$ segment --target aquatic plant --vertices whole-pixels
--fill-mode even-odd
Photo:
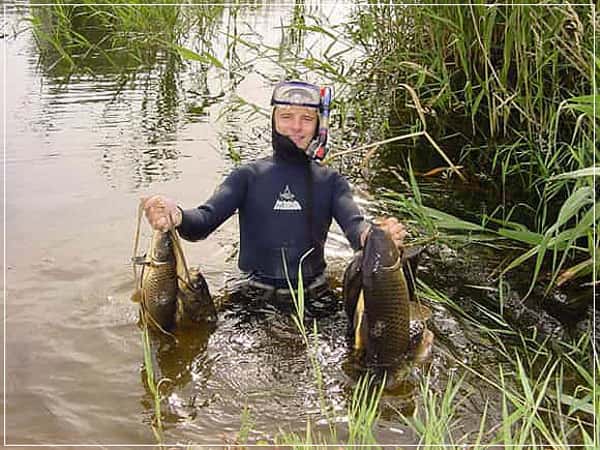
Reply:
[[[326,401],[323,377],[321,366],[318,357],[318,330],[316,320],[313,322],[312,337],[313,341],[311,342],[304,323],[305,319],[305,300],[304,283],[302,273],[302,265],[305,259],[312,251],[312,248],[302,255],[299,262],[297,277],[297,288],[294,288],[291,282],[288,271],[287,260],[282,252],[282,262],[289,290],[292,297],[292,301],[295,309],[295,314],[291,317],[303,339],[308,351],[308,355],[319,397],[319,403],[321,411],[328,419],[329,429],[332,436],[336,436],[335,423],[331,414],[333,408],[329,408]],[[311,437],[310,426],[310,422],[307,422],[307,438]]]
[[[161,385],[166,382],[170,382],[168,378],[163,378],[157,381],[155,380],[154,367],[152,360],[152,349],[148,324],[142,313],[142,336],[144,363],[145,385],[149,390],[153,400],[154,418],[152,422],[152,430],[156,439],[160,445],[163,441],[163,437],[164,433],[161,416],[161,408],[162,396],[160,392]]]
[[[463,445],[500,445],[529,449],[533,444],[562,449],[567,444],[589,445],[598,442],[597,413],[600,406],[600,397],[595,384],[593,374],[599,367],[599,358],[592,348],[591,333],[585,333],[572,342],[557,343],[546,339],[540,343],[534,334],[529,336],[513,329],[501,315],[478,306],[485,314],[486,320],[476,319],[444,294],[420,282],[423,297],[444,305],[463,320],[472,324],[470,328],[477,329],[483,342],[487,342],[487,351],[494,350],[498,363],[475,367],[459,355],[440,349],[457,370],[464,373],[460,381],[453,381],[452,376],[441,392],[432,392],[429,374],[423,381],[419,398],[421,405],[414,417],[403,418],[419,435],[421,444],[432,442],[447,444],[452,448],[459,448]],[[465,377],[477,379],[487,385],[491,391],[475,403],[480,404],[482,417],[478,429],[465,432],[457,438],[455,432],[464,426],[460,417],[461,402],[474,395],[482,396],[481,392],[459,389],[464,383]],[[500,411],[500,417],[494,416],[491,411]]]
[[[378,444],[373,434],[373,430],[380,415],[380,404],[385,384],[385,376],[380,380],[377,381],[373,375],[366,372],[357,382],[354,388],[352,398],[348,408],[348,445],[354,445],[365,446]]]
[[[454,437],[458,428],[458,420],[456,417],[460,402],[457,398],[459,390],[462,386],[462,380],[455,381],[451,375],[442,393],[435,393],[429,376],[427,376],[421,381],[420,386],[419,398],[422,405],[422,418],[419,414],[409,418],[398,412],[405,422],[420,438],[419,445],[424,445],[426,448],[433,445],[445,445],[443,447],[458,448],[459,441]]]
[[[171,56],[204,62],[216,66],[221,66],[209,50],[210,40],[207,36],[222,13],[224,8],[218,4],[205,5],[153,4],[137,1],[124,4],[86,0],[76,4],[60,0],[50,5],[31,5],[31,13],[26,20],[31,24],[42,66],[48,73],[68,79],[76,74],[94,77],[104,74],[130,78],[140,66],[148,68]],[[199,31],[200,52],[181,45],[192,29]]]
[[[442,4],[411,6],[397,6],[390,4],[367,4],[357,9],[347,32],[366,51],[356,77],[359,90],[375,82],[379,91],[387,94],[373,99],[387,115],[387,120],[370,120],[379,127],[379,134],[390,142],[397,137],[418,135],[426,121],[433,140],[444,143],[444,150],[452,160],[464,167],[463,174],[472,183],[484,179],[491,188],[498,184],[499,197],[480,218],[487,232],[502,230],[500,234],[530,247],[509,267],[514,268],[536,255],[531,285],[537,282],[541,268],[550,265],[551,279],[549,289],[567,267],[574,269],[562,277],[563,283],[568,277],[590,275],[593,249],[598,247],[597,233],[598,219],[591,211],[594,204],[589,194],[593,186],[592,176],[584,177],[582,171],[593,171],[598,152],[593,132],[598,119],[598,95],[593,83],[600,66],[593,56],[593,31],[598,21],[593,5],[489,5],[482,1],[463,6]],[[390,143],[382,154],[380,170],[400,160],[411,177],[407,162],[410,157],[420,173],[431,170],[433,148],[416,138]],[[422,106],[415,107],[414,96],[403,85],[410,85]],[[422,220],[428,215],[423,208]]]
[[[295,309],[295,313],[292,318],[306,345],[308,351],[314,378],[318,393],[321,411],[327,419],[329,433],[327,437],[313,431],[310,420],[306,423],[306,431],[304,436],[300,436],[294,433],[287,433],[283,432],[279,439],[282,444],[293,444],[295,448],[305,448],[304,444],[311,446],[325,444],[330,441],[337,442],[336,420],[333,414],[333,405],[329,406],[325,394],[322,370],[317,354],[319,344],[317,324],[314,320],[312,332],[313,342],[309,339],[304,323],[304,295],[302,269],[303,260],[312,252],[310,250],[301,256],[297,277],[297,291],[293,286],[289,277],[287,265],[284,255],[282,255],[282,261],[292,299]],[[376,380],[375,376],[367,373],[360,377],[353,389],[351,399],[348,405],[348,445],[376,445],[376,440],[373,434],[373,429],[379,417],[379,406],[385,383],[385,377],[381,380]]]
[[[160,41],[175,41],[181,31],[178,24],[180,11],[178,7],[137,5],[133,3],[125,5],[111,4],[101,5],[96,2],[86,1],[76,4],[60,1],[50,6],[40,6],[32,5],[31,14],[29,18],[38,47],[42,64],[48,72],[68,77],[75,73],[80,73],[93,76],[109,67],[118,74],[127,72],[141,65],[153,65],[157,60],[160,49],[157,45]]]
[[[381,202],[385,210],[394,212],[412,223],[414,227],[422,235],[414,243],[432,242],[445,243],[452,245],[463,245],[467,243],[475,243],[500,247],[508,245],[501,240],[510,240],[524,247],[532,247],[502,268],[502,275],[531,259],[536,258],[529,290],[525,296],[531,293],[549,252],[552,257],[549,270],[553,273],[546,287],[546,293],[555,285],[561,285],[572,279],[592,275],[596,281],[599,273],[593,274],[593,267],[600,267],[594,260],[595,250],[600,247],[600,235],[599,231],[600,209],[594,201],[595,195],[591,181],[596,168],[589,168],[557,176],[549,181],[571,179],[580,184],[561,206],[557,219],[543,234],[530,231],[523,224],[506,220],[495,220],[488,216],[482,216],[480,224],[464,220],[442,211],[425,205],[409,162],[409,172],[411,195],[389,190],[382,190]],[[569,268],[564,267],[568,260],[576,260]]]

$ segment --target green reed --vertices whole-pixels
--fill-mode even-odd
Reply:
[[[86,0],[76,3],[59,0],[50,5],[31,5],[31,14],[27,19],[32,27],[42,66],[49,73],[69,78],[74,75],[98,76],[105,73],[123,75],[136,70],[140,67],[152,67],[169,55],[218,65],[209,48],[211,44],[209,37],[224,8],[218,4],[189,6],[157,4],[153,5],[138,0],[124,4]],[[199,39],[195,41],[197,50],[187,49],[181,45],[192,30],[197,30]]]
[[[550,179],[548,183],[573,180],[577,187],[560,207],[556,221],[550,225],[544,233],[539,233],[528,230],[523,224],[507,220],[500,220],[487,216],[482,216],[480,224],[464,220],[439,210],[426,206],[409,164],[409,170],[411,195],[388,190],[382,192],[381,202],[385,210],[394,212],[412,223],[422,236],[424,242],[436,241],[456,245],[475,243],[500,247],[507,244],[501,242],[509,240],[523,247],[523,253],[502,268],[502,274],[518,267],[530,260],[534,260],[531,283],[526,296],[530,294],[543,267],[548,267],[552,274],[546,293],[555,285],[561,285],[574,278],[590,276],[597,280],[598,273],[592,273],[594,266],[598,269],[599,265],[594,262],[595,249],[600,248],[600,211],[599,204],[595,202],[593,176],[598,172],[597,168],[588,168],[559,175]]]
[[[404,421],[420,438],[419,445],[424,445],[426,448],[432,445],[438,445],[443,444],[452,446],[457,444],[455,434],[459,421],[456,416],[460,402],[457,397],[462,384],[462,380],[454,380],[453,375],[451,375],[445,387],[444,391],[440,393],[435,391],[432,386],[430,374],[421,381],[420,386],[419,398],[421,402],[420,416],[416,414],[409,418],[399,413]]]
[[[600,408],[600,394],[594,381],[594,371],[600,369],[600,362],[592,347],[590,333],[583,334],[578,340],[564,343],[537,340],[512,329],[500,315],[487,310],[486,323],[474,318],[444,294],[421,283],[423,297],[447,306],[452,313],[471,323],[468,327],[479,332],[488,349],[494,349],[498,363],[475,366],[458,355],[439,349],[462,376],[458,382],[452,375],[444,387],[438,391],[433,388],[432,375],[428,373],[421,385],[420,404],[413,417],[404,417],[405,422],[419,435],[421,445],[443,444],[450,448],[463,448],[466,444],[473,448],[482,448],[492,445],[527,449],[535,445],[562,450],[569,444],[578,444],[592,449],[599,442],[597,413]],[[480,404],[482,417],[477,429],[468,429],[461,417],[461,406],[472,396],[481,396],[474,401]],[[484,384],[488,389],[477,392],[467,386]]]
[[[152,430],[156,439],[159,444],[162,444],[164,434],[161,416],[161,407],[162,397],[160,391],[161,383],[171,381],[165,378],[158,381],[155,380],[154,367],[152,360],[152,349],[148,324],[145,319],[142,319],[142,324],[143,328],[142,333],[142,337],[144,360],[144,369],[146,385],[152,397],[154,410],[154,419],[152,422]]]
[[[318,357],[318,330],[316,320],[313,322],[312,337],[312,343],[307,331],[305,324],[305,300],[304,283],[302,273],[302,266],[304,259],[312,252],[312,248],[300,257],[297,276],[297,288],[295,289],[292,284],[288,272],[287,261],[282,253],[282,262],[295,311],[295,313],[292,318],[306,345],[311,366],[319,397],[319,403],[321,411],[328,419],[330,433],[335,438],[336,432],[332,415],[332,408],[329,408],[326,400],[322,369]],[[310,422],[307,422],[307,439],[311,436]]]
[[[291,316],[306,345],[313,374],[318,393],[321,412],[327,418],[329,436],[325,437],[320,433],[314,431],[310,421],[307,421],[305,434],[301,436],[297,434],[282,432],[278,439],[280,443],[293,446],[293,448],[313,448],[326,445],[330,440],[334,443],[338,441],[336,423],[333,405],[328,405],[325,390],[322,369],[317,355],[319,345],[317,324],[315,319],[312,329],[312,342],[305,325],[305,302],[304,283],[302,273],[302,263],[312,250],[310,250],[300,258],[297,276],[297,290],[293,287],[288,272],[287,262],[284,255],[282,255],[282,262],[295,310],[295,314]],[[358,380],[353,390],[352,397],[348,405],[348,445],[376,445],[376,440],[373,434],[373,429],[379,417],[379,406],[386,380],[376,382],[375,377],[367,373]]]
[[[468,5],[434,5],[402,6],[374,4],[357,9],[348,33],[367,53],[359,66],[367,68],[357,74],[359,88],[376,82],[380,97],[373,100],[387,113],[388,120],[371,120],[383,135],[397,136],[415,132],[415,127],[429,122],[429,131],[437,142],[448,140],[445,148],[451,159],[464,166],[467,178],[482,174],[500,184],[502,193],[490,216],[481,218],[491,226],[496,223],[503,233],[532,248],[512,264],[511,269],[535,255],[532,285],[536,282],[542,265],[550,265],[553,283],[558,281],[561,271],[571,267],[579,277],[591,273],[592,248],[597,248],[597,217],[590,216],[593,205],[588,199],[577,204],[583,188],[592,189],[592,177],[574,179],[564,175],[592,169],[599,151],[594,142],[594,126],[598,119],[598,96],[593,81],[600,68],[598,61],[593,59],[593,31],[596,19],[592,5],[490,5],[483,1]],[[434,150],[416,142],[394,145],[394,150],[410,152],[416,144],[420,153]],[[415,109],[414,98],[402,86],[411,85],[423,107]],[[511,216],[519,207],[522,218],[516,223]],[[519,204],[535,205],[531,208],[521,208]]]
[[[348,425],[349,431],[348,444],[362,446],[373,445],[377,443],[373,433],[373,429],[379,417],[379,407],[385,384],[385,378],[379,382],[379,386],[375,381],[375,377],[367,373],[359,379],[354,389],[351,402],[348,408]]]
[[[367,374],[361,377],[354,388],[351,400],[348,406],[348,438],[346,445],[371,448],[378,448],[376,439],[373,434],[373,430],[379,418],[379,408],[385,380],[379,384],[374,382],[374,377]],[[338,441],[335,423],[332,417],[328,417],[330,435],[326,437],[319,432],[314,430],[314,427],[308,419],[304,435],[282,432],[277,441],[278,443],[291,446],[295,449],[318,448],[334,445]]]

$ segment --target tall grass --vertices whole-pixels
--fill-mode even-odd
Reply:
[[[552,274],[546,288],[546,292],[556,285],[560,286],[573,279],[587,277],[598,280],[598,262],[593,259],[600,247],[600,206],[595,200],[595,192],[591,182],[598,169],[593,167],[559,175],[549,181],[573,180],[579,185],[561,206],[556,221],[550,225],[544,233],[529,231],[525,225],[507,220],[496,220],[487,216],[481,216],[481,224],[464,220],[426,205],[409,163],[410,195],[388,190],[382,192],[381,202],[387,211],[392,211],[412,222],[422,237],[415,242],[434,242],[461,245],[472,243],[494,246],[498,248],[508,245],[504,241],[509,240],[525,248],[531,247],[502,268],[501,275],[517,268],[530,260],[534,260],[531,282],[525,297],[531,293],[543,268],[546,267]]]
[[[384,134],[400,135],[413,132],[423,121],[423,114],[436,141],[444,141],[446,153],[465,168],[468,179],[487,178],[500,185],[498,203],[488,208],[494,213],[482,218],[495,233],[500,228],[503,236],[531,247],[509,267],[514,268],[533,257],[532,286],[537,281],[542,264],[550,266],[552,284],[568,277],[591,275],[593,249],[598,247],[598,218],[594,213],[592,172],[599,153],[594,137],[594,127],[598,120],[598,94],[593,80],[600,71],[599,61],[594,59],[593,29],[599,25],[592,5],[490,5],[483,1],[461,6],[439,3],[434,5],[402,6],[374,4],[359,9],[349,28],[355,41],[367,51],[361,74],[367,84],[375,77],[384,96],[377,101],[388,104],[388,121],[374,122]],[[431,158],[417,157],[413,149],[417,144],[419,153],[432,152],[431,148],[413,142],[404,145],[396,144],[393,149],[411,152],[424,171],[433,167],[423,167]],[[413,98],[402,87],[410,84],[418,96],[423,107],[415,110]],[[519,208],[519,204],[533,205],[527,208]]]
[[[334,415],[334,405],[328,405],[325,393],[322,370],[318,357],[318,348],[319,344],[317,323],[316,318],[313,322],[312,333],[312,341],[305,325],[305,300],[304,283],[302,273],[302,263],[312,250],[308,250],[300,259],[297,276],[297,288],[293,286],[289,276],[287,262],[283,253],[282,262],[295,310],[292,318],[306,345],[316,387],[318,392],[321,412],[327,420],[329,436],[324,436],[314,431],[309,420],[306,425],[305,436],[300,436],[294,433],[283,433],[279,438],[280,443],[293,446],[295,448],[305,448],[305,446],[325,445],[329,442],[337,443],[337,422]],[[367,373],[360,378],[353,389],[353,393],[348,405],[347,421],[348,425],[348,436],[347,445],[376,445],[376,440],[373,434],[373,429],[379,417],[379,406],[385,383],[385,379],[377,383],[374,376]]]
[[[97,76],[104,73],[124,75],[142,67],[152,67],[163,59],[175,56],[185,59],[197,60],[211,65],[220,66],[208,47],[211,42],[209,37],[224,8],[218,4],[185,6],[178,4],[150,4],[138,0],[124,4],[86,0],[75,3],[59,0],[50,5],[31,5],[31,14],[27,19],[31,24],[38,50],[41,64],[48,73],[68,78],[75,75]],[[182,44],[192,29],[197,30],[200,43],[200,52],[187,48]]]
[[[442,350],[449,362],[464,374],[460,380],[450,377],[445,387],[438,392],[434,392],[430,375],[426,376],[421,385],[420,404],[414,416],[403,419],[420,436],[420,445],[443,444],[449,448],[464,448],[464,444],[476,448],[493,445],[524,449],[540,446],[546,448],[563,449],[570,445],[581,445],[585,448],[594,448],[600,440],[597,414],[600,408],[600,394],[595,383],[594,374],[600,367],[598,356],[592,349],[589,333],[570,343],[539,342],[512,329],[500,316],[487,311],[492,326],[480,326],[479,331],[496,351],[498,363],[476,368],[460,357]],[[461,417],[461,404],[470,397],[476,397],[475,402],[480,405],[481,419],[477,427],[469,426]],[[421,284],[424,297],[446,304],[457,314],[461,314],[468,320],[473,320],[443,293]],[[465,386],[465,379],[470,380],[470,385],[483,383],[483,388],[477,392]],[[518,345],[508,345],[515,337]]]
[[[429,375],[420,382],[420,414],[416,414],[409,418],[399,413],[404,421],[420,438],[419,444],[428,448],[433,445],[455,446],[459,443],[455,437],[458,430],[459,421],[456,416],[460,402],[458,395],[459,390],[462,386],[462,380],[455,380],[451,374],[444,390],[440,393],[434,390]]]

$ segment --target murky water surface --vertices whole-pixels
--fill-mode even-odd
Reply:
[[[245,160],[269,153],[269,118],[233,108],[239,97],[266,110],[273,81],[285,77],[280,65],[267,61],[254,64],[252,53],[241,45],[234,57],[248,61],[244,71],[234,74],[188,62],[175,70],[163,61],[122,84],[107,70],[97,77],[79,76],[68,81],[52,76],[40,62],[33,38],[18,22],[28,11],[8,10],[2,41],[5,61],[6,277],[6,441],[15,444],[155,444],[151,426],[153,406],[142,376],[142,344],[136,305],[129,300],[134,286],[130,263],[138,198],[153,192],[165,193],[191,208],[206,199],[238,160]],[[157,373],[172,380],[164,385],[163,410],[167,443],[222,444],[236,442],[245,408],[250,416],[250,442],[275,437],[281,430],[303,432],[307,420],[326,429],[319,407],[319,396],[305,347],[290,317],[273,310],[250,311],[232,308],[221,311],[216,329],[180,330],[177,344],[166,338],[154,342]],[[339,303],[328,316],[319,320],[318,357],[322,365],[324,390],[343,437],[347,403],[356,375],[345,338],[346,320]],[[265,5],[239,10],[234,17],[227,9],[215,23],[212,52],[222,61],[233,60],[227,32],[234,31],[254,43],[276,46],[289,37],[281,27],[292,20],[293,8]],[[214,295],[219,296],[236,265],[237,225],[235,216],[204,242],[186,245],[187,257],[202,270]],[[428,368],[441,385],[451,371],[443,351],[472,349],[454,318],[441,310],[433,312],[440,343],[427,367],[415,366],[407,376],[407,386],[416,386],[418,374]],[[383,398],[383,417],[376,431],[381,443],[415,443],[413,433],[399,420],[397,410],[411,413],[415,400],[409,395]],[[342,234],[335,228],[326,247],[331,274],[338,279],[351,252]],[[329,24],[343,23],[347,8],[326,5],[319,8],[307,5],[311,14]],[[304,46],[317,56],[325,45],[309,33],[304,36]],[[477,426],[480,410],[472,404],[473,423]]]

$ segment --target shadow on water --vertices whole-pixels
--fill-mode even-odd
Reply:
[[[162,413],[167,424],[183,420],[192,420],[201,408],[207,404],[208,400],[204,400],[200,405],[196,401],[196,397],[199,387],[204,386],[211,375],[209,360],[206,353],[209,339],[215,328],[214,324],[194,324],[181,327],[174,331],[172,335],[167,335],[153,332],[151,337],[152,359],[155,379],[160,383],[160,395],[165,399],[163,403],[164,409]],[[142,402],[147,411],[153,412],[153,398],[147,384],[147,379],[144,368],[141,374],[143,384],[146,390],[146,396]]]

